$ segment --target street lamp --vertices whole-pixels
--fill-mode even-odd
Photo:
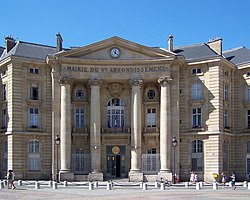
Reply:
[[[58,134],[55,139],[55,143],[57,148],[57,157],[56,170],[57,170],[56,175],[56,182],[59,182],[59,174],[58,165],[59,155],[58,151],[60,143],[60,138]]]
[[[174,149],[174,152],[173,161],[174,159],[173,164],[173,182],[175,185],[176,181],[175,168],[175,149],[177,146],[178,142],[174,136],[172,140],[172,145]]]

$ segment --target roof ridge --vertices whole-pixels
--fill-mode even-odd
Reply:
[[[193,44],[187,45],[183,46],[185,45],[181,46],[177,46],[173,49],[184,48],[185,48],[197,46],[205,45],[207,43],[196,43],[198,44]]]
[[[246,48],[246,47],[242,45],[242,46],[237,47],[223,51],[223,53],[226,53],[234,51],[241,49]]]

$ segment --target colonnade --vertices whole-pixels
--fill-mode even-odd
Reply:
[[[91,89],[90,116],[90,141],[92,174],[98,174],[99,177],[102,176],[101,167],[101,126],[100,87],[103,82],[99,79],[94,78],[89,80],[89,84]],[[72,177],[71,166],[71,83],[71,79],[60,79],[61,89],[61,119],[60,124],[61,150],[60,148],[61,162],[60,175],[67,174]],[[160,158],[161,166],[160,173],[170,173],[171,138],[170,115],[170,87],[171,77],[161,77],[157,80],[161,88],[160,111]],[[140,161],[141,157],[141,135],[142,131],[141,122],[141,106],[142,102],[141,97],[141,88],[144,80],[136,78],[128,81],[131,86],[132,93],[131,98],[131,167],[130,172],[136,174],[141,174],[141,165]],[[98,181],[98,176],[94,178]]]

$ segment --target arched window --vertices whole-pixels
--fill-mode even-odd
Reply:
[[[40,144],[38,140],[30,140],[28,143],[28,170],[31,171],[40,171]]]
[[[124,128],[125,124],[124,117],[125,116],[124,109],[124,104],[122,100],[114,98],[115,99],[111,99],[108,103],[107,110],[107,126],[110,128],[116,127],[119,128]]]
[[[192,142],[192,157],[191,155],[192,163],[192,170],[195,171],[203,171],[203,165],[204,161],[202,160],[204,160],[203,155],[203,141],[199,140],[195,140],[193,141]]]

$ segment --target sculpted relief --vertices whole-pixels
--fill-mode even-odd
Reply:
[[[109,87],[107,88],[111,96],[111,97],[115,98],[119,98],[121,96],[124,89],[124,88],[123,84],[119,83],[111,83],[107,86]]]

